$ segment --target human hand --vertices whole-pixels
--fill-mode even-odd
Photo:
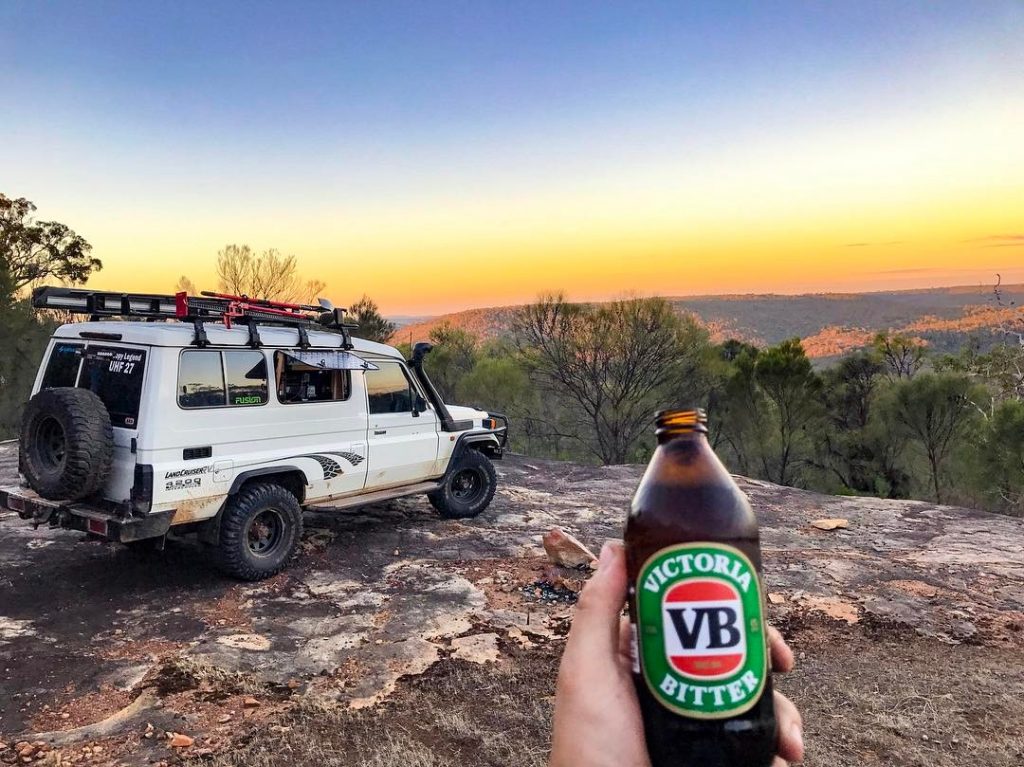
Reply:
[[[622,543],[606,543],[602,549],[598,567],[580,595],[558,675],[550,760],[548,767],[650,767],[645,742],[642,720],[631,672],[630,631],[628,619],[620,616],[628,593],[625,558]],[[780,693],[774,692],[779,736],[778,754],[772,767],[784,767],[790,762],[803,760],[801,717],[793,703]],[[793,654],[777,631],[768,627],[773,672],[791,671],[794,663]]]

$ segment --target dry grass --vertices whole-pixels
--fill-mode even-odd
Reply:
[[[454,767],[467,764],[542,767],[547,761],[554,669],[560,647],[481,666],[455,661],[439,663],[424,675],[403,681],[393,699],[375,709],[352,711],[322,696],[302,696],[281,721],[279,728],[264,727],[241,738],[236,747],[201,763],[206,767],[279,767],[303,765],[322,767]]]
[[[181,655],[176,655],[165,658],[152,681],[162,695],[203,687],[220,690],[226,693],[256,695],[268,692],[268,684],[255,675],[227,671],[203,660]]]
[[[369,767],[446,767],[455,763],[437,756],[426,744],[416,740],[403,731],[393,732],[384,729],[374,751],[362,763]]]
[[[818,618],[784,627],[796,652],[805,654],[794,673],[779,679],[779,688],[795,699],[806,717],[807,764],[834,767],[1014,767],[1024,764],[1024,662],[1018,649],[946,645],[887,627],[843,624]],[[439,663],[424,675],[402,681],[394,698],[373,710],[350,711],[323,697],[304,696],[278,721],[284,729],[264,726],[242,737],[233,749],[203,763],[204,767],[437,767],[476,765],[542,767],[547,760],[554,677],[561,645],[556,643],[484,667],[451,660]]]
[[[833,767],[895,766],[962,767],[969,764],[990,767],[1017,767],[1024,762],[1024,663],[1018,649],[969,646],[950,646],[881,627],[873,637],[865,637],[861,629],[834,625],[790,632],[791,644],[806,655],[792,675],[779,681],[779,687],[796,700],[804,715],[808,764],[826,764]]]

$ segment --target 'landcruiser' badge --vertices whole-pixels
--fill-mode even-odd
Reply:
[[[651,556],[642,568],[636,586],[640,670],[654,697],[668,708],[686,717],[713,719],[737,716],[756,704],[764,689],[768,665],[760,585],[757,573],[749,559],[735,547],[715,543],[695,543],[668,547]]]

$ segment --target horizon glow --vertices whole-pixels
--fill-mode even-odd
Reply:
[[[99,289],[169,292],[182,274],[211,289],[216,252],[230,242],[297,254],[304,274],[327,282],[327,297],[342,306],[367,293],[390,315],[418,315],[529,301],[541,292],[563,290],[575,301],[642,295],[844,292],[964,285],[1024,281],[1024,4],[997,0],[980,5],[940,2],[673,4],[499,3],[219,4],[208,9],[106,2],[0,5],[0,84],[6,95],[0,126],[0,193],[35,201],[39,218],[63,221],[89,240],[105,266],[88,284]]]

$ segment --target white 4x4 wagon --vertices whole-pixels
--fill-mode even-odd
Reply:
[[[422,367],[430,344],[418,344],[410,361],[390,346],[350,337],[339,309],[310,314],[315,307],[249,301],[243,297],[200,298],[111,293],[42,287],[32,297],[36,306],[91,314],[93,319],[112,316],[141,317],[152,321],[81,322],[60,326],[50,341],[24,415],[20,443],[20,469],[28,486],[0,489],[0,503],[37,523],[80,530],[128,544],[162,541],[169,532],[198,534],[225,573],[252,581],[279,572],[295,554],[302,531],[302,507],[352,507],[424,492],[443,517],[474,517],[487,507],[495,493],[496,475],[490,459],[500,458],[508,436],[505,416],[443,403]]]

